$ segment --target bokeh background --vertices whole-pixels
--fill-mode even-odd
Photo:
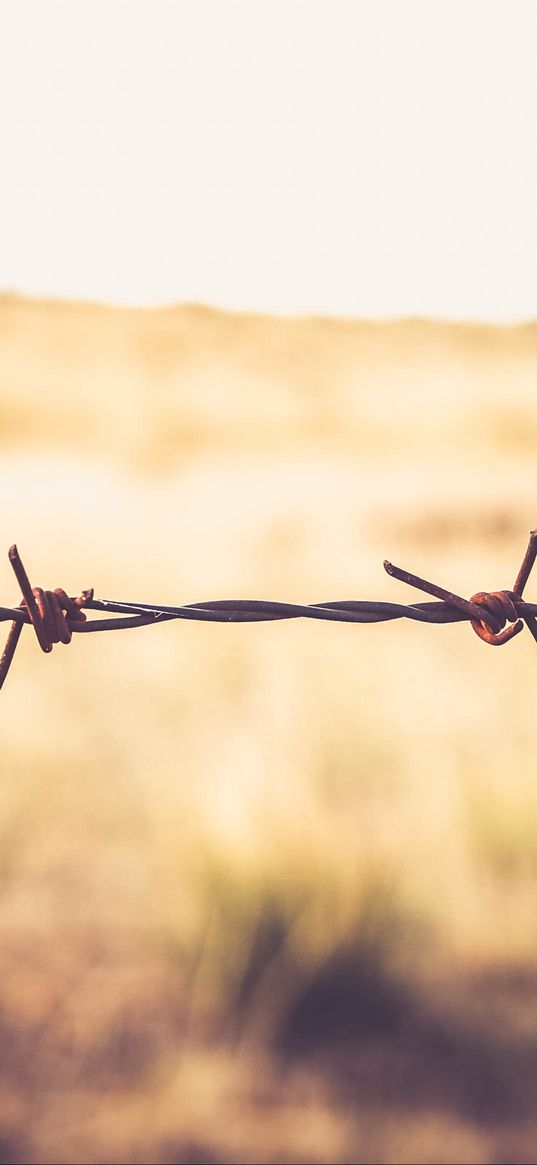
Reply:
[[[33,583],[111,598],[171,603],[230,597],[313,601],[350,598],[414,600],[412,592],[383,573],[384,557],[464,594],[512,586],[536,515],[537,337],[533,236],[531,4],[260,3],[85,4],[54,2],[6,9],[3,82],[7,87],[0,327],[0,490],[5,556],[0,572],[3,602],[19,602],[6,551],[16,541]],[[362,627],[297,621],[229,626],[179,623],[75,639],[46,657],[26,631],[0,699],[0,1162],[267,1163],[535,1162],[537,1137],[537,840],[535,644],[527,633],[495,653],[462,624],[437,627],[400,622]]]

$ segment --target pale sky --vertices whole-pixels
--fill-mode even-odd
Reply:
[[[137,304],[196,301],[241,309],[376,316],[416,314],[497,319],[537,317],[537,4],[532,0],[73,0],[0,0],[0,289]]]

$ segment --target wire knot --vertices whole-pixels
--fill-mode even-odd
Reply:
[[[492,645],[502,645],[510,640],[523,629],[524,624],[518,613],[517,602],[519,597],[514,591],[504,590],[495,592],[479,592],[471,596],[471,602],[484,609],[487,617],[481,620],[471,620],[471,626],[479,638]],[[506,627],[508,621],[512,626]]]
[[[62,588],[57,588],[53,591],[43,589],[39,587],[32,588],[15,544],[9,551],[9,559],[22,592],[23,599],[19,609],[26,610],[42,651],[48,654],[55,643],[61,642],[68,645],[71,641],[72,634],[68,619],[72,622],[85,622],[86,616],[81,608],[89,597],[93,597],[93,592],[85,591],[79,598],[71,599]]]
[[[35,587],[31,589],[35,603],[30,604],[28,595],[21,604],[21,608],[27,610],[39,643],[43,651],[50,652],[55,643],[70,644],[72,637],[71,622],[82,622],[86,620],[86,616],[80,605],[85,600],[85,596],[73,599],[69,597],[62,588],[55,588],[53,591]]]
[[[461,612],[468,619],[479,638],[492,645],[502,645],[519,633],[526,624],[533,638],[537,641],[537,622],[534,611],[522,600],[523,592],[537,557],[537,529],[531,532],[526,552],[512,590],[475,593],[469,601],[457,594],[385,561],[384,566],[389,574],[439,599],[450,608]],[[506,622],[512,623],[508,628]]]

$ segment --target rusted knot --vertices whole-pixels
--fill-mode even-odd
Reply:
[[[471,596],[470,602],[475,604],[484,609],[491,618],[479,621],[471,619],[471,626],[479,638],[492,645],[501,645],[507,642],[522,630],[524,625],[523,620],[519,617],[516,602],[519,597],[514,591],[504,590],[496,592],[479,592]],[[506,627],[506,622],[510,622],[512,626]]]
[[[62,588],[55,588],[53,591],[35,587],[31,589],[35,602],[31,606],[25,599],[21,604],[21,608],[26,608],[43,651],[50,652],[54,644],[59,642],[70,644],[72,637],[72,632],[66,617],[67,615],[72,622],[81,622],[86,620],[86,616],[80,605],[86,600],[84,595],[79,598],[71,599]]]
[[[72,634],[72,624],[87,621],[82,607],[93,598],[93,590],[86,590],[77,598],[70,598],[62,588],[57,588],[53,591],[43,589],[38,587],[32,588],[16,546],[9,549],[9,559],[20,587],[23,597],[19,610],[26,611],[35,631],[41,649],[49,654],[54,644],[60,642],[67,644],[71,642]],[[22,619],[18,618],[12,622],[9,634],[0,658],[0,689],[4,683],[12,662],[24,624]]]
[[[389,574],[441,600],[449,606],[460,610],[470,622],[479,638],[492,645],[501,645],[507,642],[521,631],[525,623],[533,637],[537,642],[537,620],[522,598],[525,587],[537,557],[537,529],[530,532],[529,542],[512,590],[475,593],[469,601],[457,594],[385,561],[384,566]],[[507,620],[511,623],[511,627],[505,628]]]
[[[55,643],[69,644],[73,636],[69,622],[81,622],[86,620],[86,615],[81,608],[87,600],[93,597],[93,591],[84,591],[79,598],[71,599],[62,588],[56,588],[52,591],[37,587],[32,588],[16,546],[11,546],[9,553],[9,558],[23,595],[23,600],[20,605],[21,609],[26,609],[40,646],[44,652],[49,653]]]

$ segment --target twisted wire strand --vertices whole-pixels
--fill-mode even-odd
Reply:
[[[175,620],[183,620],[224,623],[242,623],[276,621],[304,618],[343,623],[375,623],[407,618],[411,620],[431,624],[448,624],[471,620],[471,616],[443,601],[418,603],[410,605],[383,601],[355,600],[336,600],[312,604],[301,604],[264,600],[234,600],[222,599],[177,606],[129,602],[116,600],[89,598],[80,603],[84,610],[115,614],[112,618],[69,623],[72,632],[77,634],[143,626]],[[0,622],[9,620],[23,625],[31,622],[28,612],[25,608],[0,607]],[[515,606],[520,617],[537,616],[537,605],[519,600]],[[482,616],[484,621],[490,618],[490,611],[483,605]],[[124,619],[120,618],[122,614],[130,616]]]
[[[438,599],[409,605],[384,601],[352,600],[336,600],[307,604],[245,599],[222,599],[175,606],[96,599],[92,589],[84,591],[77,598],[69,597],[61,587],[52,591],[31,585],[16,546],[9,548],[9,559],[22,593],[22,601],[19,607],[0,607],[0,622],[10,621],[11,627],[0,660],[0,688],[5,681],[24,625],[31,622],[42,651],[49,653],[56,642],[71,643],[72,633],[88,633],[133,628],[174,620],[185,620],[218,623],[246,623],[288,620],[302,618],[349,624],[377,623],[404,618],[431,624],[441,624],[468,621],[479,638],[492,645],[505,644],[526,626],[537,642],[537,605],[524,602],[522,594],[537,556],[537,531],[532,531],[527,549],[512,591],[477,592],[469,600],[385,561],[384,566],[388,574]],[[106,617],[100,619],[87,619],[86,610],[99,612]]]

